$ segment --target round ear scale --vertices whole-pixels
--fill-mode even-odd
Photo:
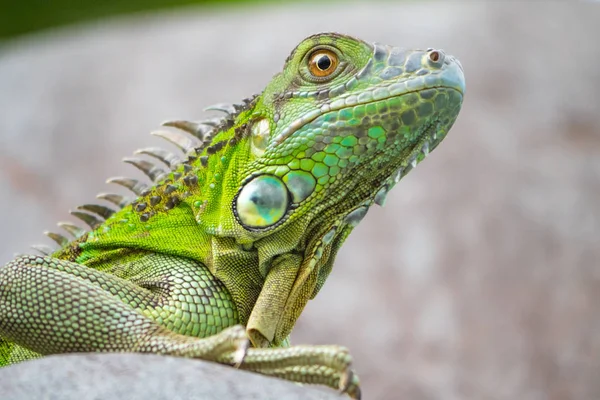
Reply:
[[[272,175],[259,175],[247,182],[240,190],[234,201],[234,211],[240,223],[246,228],[252,230],[263,229],[271,227],[281,222],[287,213],[290,207],[290,196],[285,184],[277,177]]]

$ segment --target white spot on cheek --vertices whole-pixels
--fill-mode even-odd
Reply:
[[[266,119],[261,119],[253,124],[251,129],[252,137],[252,151],[255,156],[259,157],[263,154],[268,144],[270,135],[270,122]]]

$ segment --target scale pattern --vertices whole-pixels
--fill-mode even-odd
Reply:
[[[89,232],[69,223],[58,224],[74,237],[73,241],[58,233],[46,233],[61,246],[57,251],[37,245],[43,256],[21,256],[0,269],[0,367],[49,354],[76,352],[141,352],[200,358],[298,382],[323,384],[359,398],[359,381],[351,368],[352,356],[341,346],[289,346],[289,335],[308,301],[320,291],[332,268],[338,250],[372,205],[383,205],[388,191],[430,153],[447,135],[460,110],[465,89],[463,69],[456,59],[440,50],[406,50],[367,42],[344,35],[325,33],[308,37],[291,52],[281,73],[277,74],[261,93],[234,105],[219,104],[208,108],[225,116],[197,122],[172,120],[163,124],[172,130],[153,132],[181,149],[183,157],[158,148],[139,149],[135,154],[155,158],[168,168],[136,156],[123,160],[147,174],[151,184],[121,176],[108,181],[133,191],[135,199],[104,192],[97,197],[117,207],[87,203],[71,213],[90,227]]]

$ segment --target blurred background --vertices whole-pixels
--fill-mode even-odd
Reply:
[[[22,1],[5,4],[0,15],[0,265],[33,243],[52,243],[40,233],[69,218],[68,209],[93,200],[96,193],[113,189],[103,183],[108,176],[138,174],[119,160],[137,148],[165,144],[147,134],[168,118],[199,119],[205,106],[219,102],[236,102],[262,89],[300,39],[320,31],[340,31],[371,41],[409,47],[437,47],[460,58],[466,72],[467,92],[463,110],[447,141],[392,191],[384,208],[373,208],[340,252],[333,273],[317,298],[309,304],[292,337],[295,343],[336,343],[350,347],[366,399],[499,399],[546,400],[600,398],[600,73],[600,7],[591,3],[365,2],[236,2],[184,5],[200,1],[161,1],[61,1],[49,2]]]

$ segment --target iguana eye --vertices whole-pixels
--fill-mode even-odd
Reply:
[[[329,50],[324,49],[320,49],[312,53],[309,57],[309,70],[312,75],[319,78],[326,77],[330,75],[335,72],[339,63],[339,59],[335,53]]]
[[[245,227],[252,228],[266,228],[277,223],[283,218],[287,211],[290,203],[288,191],[285,185],[279,178],[269,175],[260,175],[244,185],[237,197],[235,207],[235,211],[240,221]]]

